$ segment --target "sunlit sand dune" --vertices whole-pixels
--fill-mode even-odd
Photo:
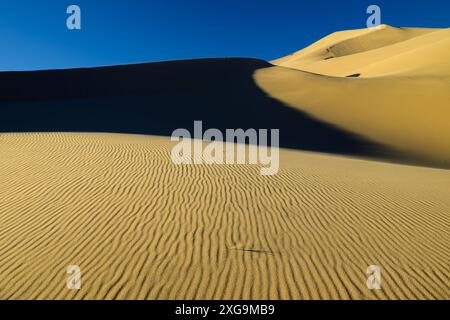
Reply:
[[[450,29],[398,28],[383,25],[377,28],[337,32],[317,42],[306,48],[286,57],[273,61],[273,64],[324,75],[344,77],[357,74],[361,77],[371,77],[387,75],[400,75],[405,72],[431,76],[444,75],[449,76],[450,64],[447,54],[450,46]]]
[[[432,165],[450,169],[450,124],[450,61],[447,56],[450,51],[450,29],[408,29],[383,26],[378,29],[358,30],[334,34],[291,56],[273,62],[279,66],[255,71],[255,78],[260,87],[273,97],[317,119],[394,149],[409,154],[410,158],[420,159]]]
[[[0,298],[41,299],[153,299],[157,298],[178,299],[396,299],[449,298],[449,249],[450,171],[399,165],[302,152],[281,150],[281,170],[278,175],[266,177],[260,175],[258,166],[240,165],[215,165],[175,166],[170,159],[171,143],[168,138],[131,135],[97,134],[20,133],[1,134],[0,203]],[[374,264],[382,267],[382,290],[370,291],[366,285],[366,268]],[[82,276],[82,290],[67,290],[66,266],[80,265]]]

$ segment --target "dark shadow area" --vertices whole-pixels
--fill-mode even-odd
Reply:
[[[10,72],[0,73],[0,132],[104,132],[146,134],[169,136],[176,128],[185,128],[193,132],[193,121],[203,120],[203,129],[216,128],[223,130],[230,128],[280,129],[280,143],[282,147],[325,152],[366,156],[382,156],[382,149],[353,135],[311,118],[266,95],[255,83],[253,77],[255,70],[273,66],[265,61],[253,59],[204,59],[97,68],[26,72]]]
[[[357,73],[356,74],[352,74],[345,77],[349,78],[357,78],[361,76],[361,74]]]

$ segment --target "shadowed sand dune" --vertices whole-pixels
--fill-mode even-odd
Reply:
[[[450,199],[448,195],[450,171],[390,164],[294,151],[281,151],[281,170],[277,176],[262,177],[257,167],[248,165],[176,166],[170,160],[171,141],[163,137],[105,134],[36,133],[38,134],[1,134],[2,155],[0,175],[0,298],[115,299],[319,299],[396,299],[449,298],[449,221]],[[366,286],[366,268],[373,263],[382,266],[382,290],[369,291]],[[66,289],[66,267],[71,264],[80,265],[82,272],[82,290],[72,291]]]
[[[202,120],[205,128],[218,128],[222,130],[229,128],[281,128],[280,143],[282,147],[355,155],[402,159],[400,155],[382,146],[317,120],[270,97],[256,85],[253,76],[256,70],[273,66],[266,62],[254,59],[204,59],[85,69],[0,73],[0,132],[103,132],[148,134],[168,136],[177,128],[192,129],[194,120]]]

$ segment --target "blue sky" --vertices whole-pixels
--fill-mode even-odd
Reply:
[[[284,0],[271,1],[237,0],[156,0],[75,0],[71,1],[59,0],[0,0],[0,70],[28,70],[83,67],[206,57],[252,57],[270,60],[296,51],[328,34],[339,30],[365,27],[367,17],[366,8],[371,4],[378,4],[382,10],[382,23],[398,26],[450,27],[450,0],[411,1],[391,0],[290,1]],[[80,5],[82,15],[82,30],[69,31],[66,26],[66,8],[72,4]]]

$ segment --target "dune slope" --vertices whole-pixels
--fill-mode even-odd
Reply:
[[[300,152],[281,150],[281,173],[270,177],[260,176],[258,167],[246,165],[232,166],[175,166],[170,159],[171,142],[166,138],[129,135],[68,133],[19,134],[0,134],[2,150],[0,177],[0,298],[17,299],[223,299],[399,299],[450,298],[449,246],[450,171],[413,167]],[[382,267],[382,290],[369,291],[366,286],[366,268],[374,263]],[[80,265],[82,274],[82,289],[71,291],[66,288],[66,267],[72,264]]]
[[[255,74],[255,79],[259,86],[272,97],[317,119],[377,143],[407,154],[410,159],[420,159],[429,165],[445,168],[450,168],[450,69],[448,54],[450,50],[450,29],[408,29],[383,26],[379,29],[355,30],[348,32],[334,34],[293,55],[274,62],[280,66],[257,70]]]

